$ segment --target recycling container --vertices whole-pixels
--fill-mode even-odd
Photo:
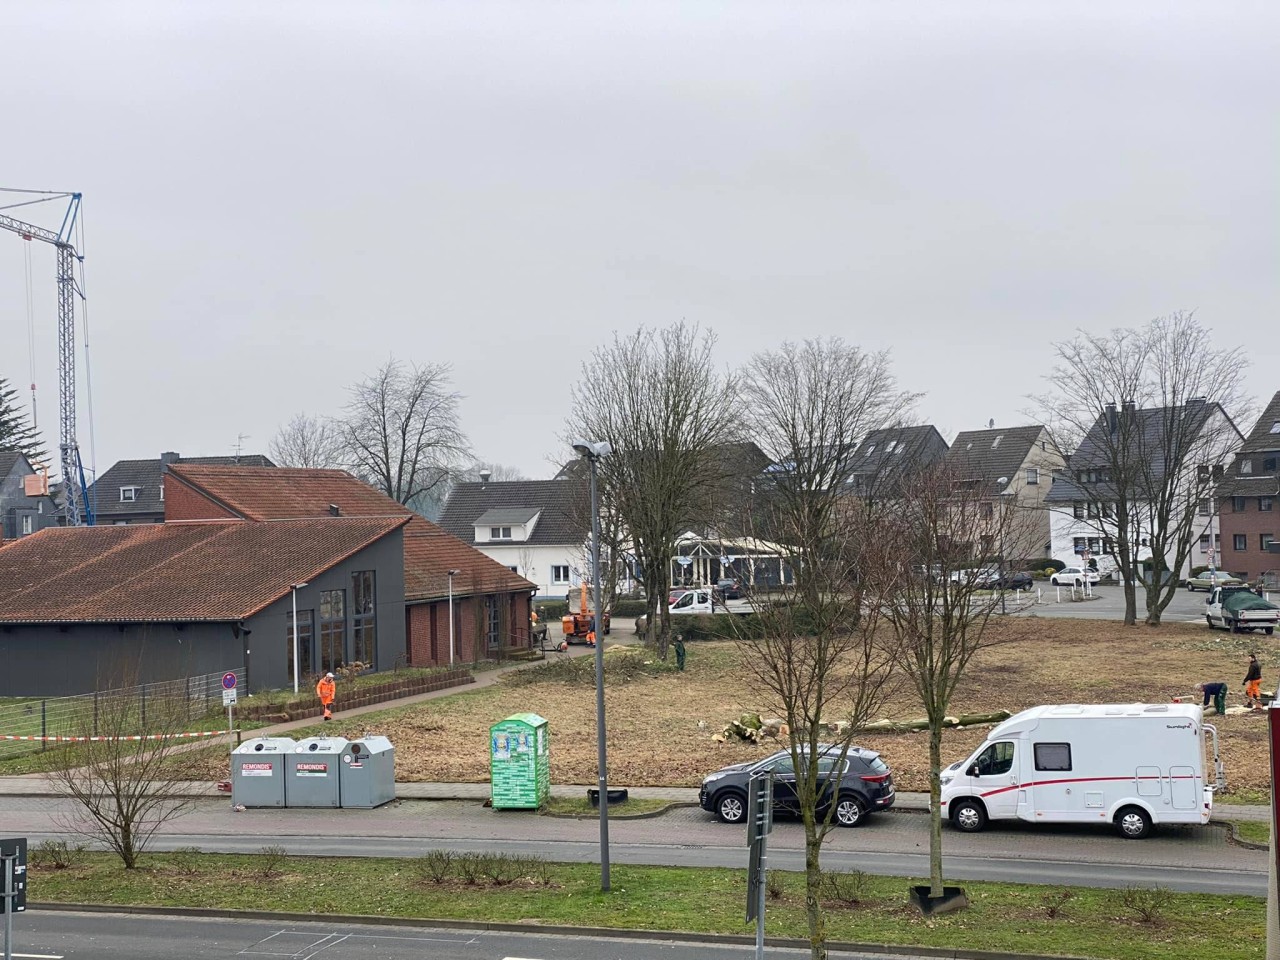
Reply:
[[[348,740],[340,737],[315,737],[299,741],[291,753],[287,754],[286,807],[339,807],[341,803],[339,766],[341,756],[348,746]]]
[[[341,756],[340,777],[341,806],[345,808],[374,808],[395,799],[395,788],[394,747],[385,736],[367,736],[359,740],[350,742]]]
[[[244,742],[231,751],[232,804],[248,807],[284,807],[286,802],[285,789],[287,759],[297,742],[288,737],[259,737]]]
[[[509,717],[490,727],[491,802],[493,809],[538,809],[548,800],[550,792],[549,753],[549,732],[546,719],[534,713],[521,713]]]

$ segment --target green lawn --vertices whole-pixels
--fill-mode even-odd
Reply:
[[[1250,842],[1269,846],[1270,840],[1270,824],[1265,821],[1233,821],[1240,839]]]
[[[421,860],[267,857],[186,853],[148,855],[141,870],[124,871],[107,854],[85,854],[80,865],[60,870],[41,864],[31,868],[29,890],[32,901],[194,907],[506,922],[519,922],[749,935],[743,920],[745,878],[742,870],[613,866],[613,892],[599,893],[597,866],[524,864],[521,878],[500,886],[483,879],[468,885],[454,869],[443,883],[430,882]],[[833,940],[1092,957],[1098,960],[1160,960],[1172,956],[1212,956],[1216,960],[1243,960],[1263,956],[1265,905],[1260,898],[1172,894],[1156,923],[1143,922],[1123,903],[1123,892],[981,883],[965,884],[973,905],[968,911],[926,921],[904,902],[908,880],[866,876],[857,906],[828,905],[828,937]],[[805,937],[801,877],[782,873],[782,895],[767,906],[767,934],[782,937]]]

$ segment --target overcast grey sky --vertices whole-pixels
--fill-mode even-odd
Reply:
[[[348,384],[389,357],[452,363],[476,455],[547,476],[579,365],[614,331],[687,319],[717,331],[725,366],[788,338],[831,335],[892,352],[904,387],[927,392],[918,412],[949,436],[962,429],[1024,421],[1025,394],[1042,390],[1054,340],[1192,308],[1227,341],[1257,349],[1247,384],[1262,399],[1280,388],[1278,228],[1280,5],[1273,2],[694,2],[271,3],[5,3],[0,19],[5,55],[0,186],[82,190],[85,202],[97,467],[174,448],[187,455],[230,453],[240,433],[257,452],[294,412],[338,413]],[[28,382],[22,240],[0,233],[0,377]],[[56,447],[55,307],[51,250],[34,250],[41,424]]]

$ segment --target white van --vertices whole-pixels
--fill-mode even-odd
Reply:
[[[981,830],[989,820],[1017,818],[1032,822],[1109,822],[1126,838],[1143,839],[1157,823],[1208,823],[1215,789],[1225,788],[1216,728],[1203,722],[1203,708],[1197,704],[1047,705],[1024,710],[995,727],[974,754],[941,772],[941,813],[958,829],[970,832]],[[1212,735],[1213,784],[1206,782],[1206,735]]]
[[[697,588],[682,594],[669,608],[669,614],[674,615],[724,613],[741,614],[750,614],[754,612],[751,601],[743,599],[726,601],[717,599],[713,591],[705,588]]]

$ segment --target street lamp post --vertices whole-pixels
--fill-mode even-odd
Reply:
[[[307,582],[291,584],[292,605],[293,641],[293,691],[296,695],[299,691],[300,668],[299,645],[299,631],[297,607],[297,591],[308,586]]]
[[[608,839],[608,809],[607,764],[604,690],[603,633],[601,628],[602,594],[601,585],[599,511],[597,489],[597,467],[599,460],[613,452],[611,445],[603,441],[594,442],[580,439],[573,443],[574,452],[588,460],[590,471],[590,505],[592,520],[592,557],[594,602],[592,627],[596,638],[595,650],[597,727],[598,775],[600,833],[601,890],[610,891],[610,873]]]
[[[454,625],[453,590],[453,577],[462,573],[457,569],[451,569],[447,571],[449,596],[448,604],[449,626],[449,646],[450,666],[454,666],[455,654]]]

